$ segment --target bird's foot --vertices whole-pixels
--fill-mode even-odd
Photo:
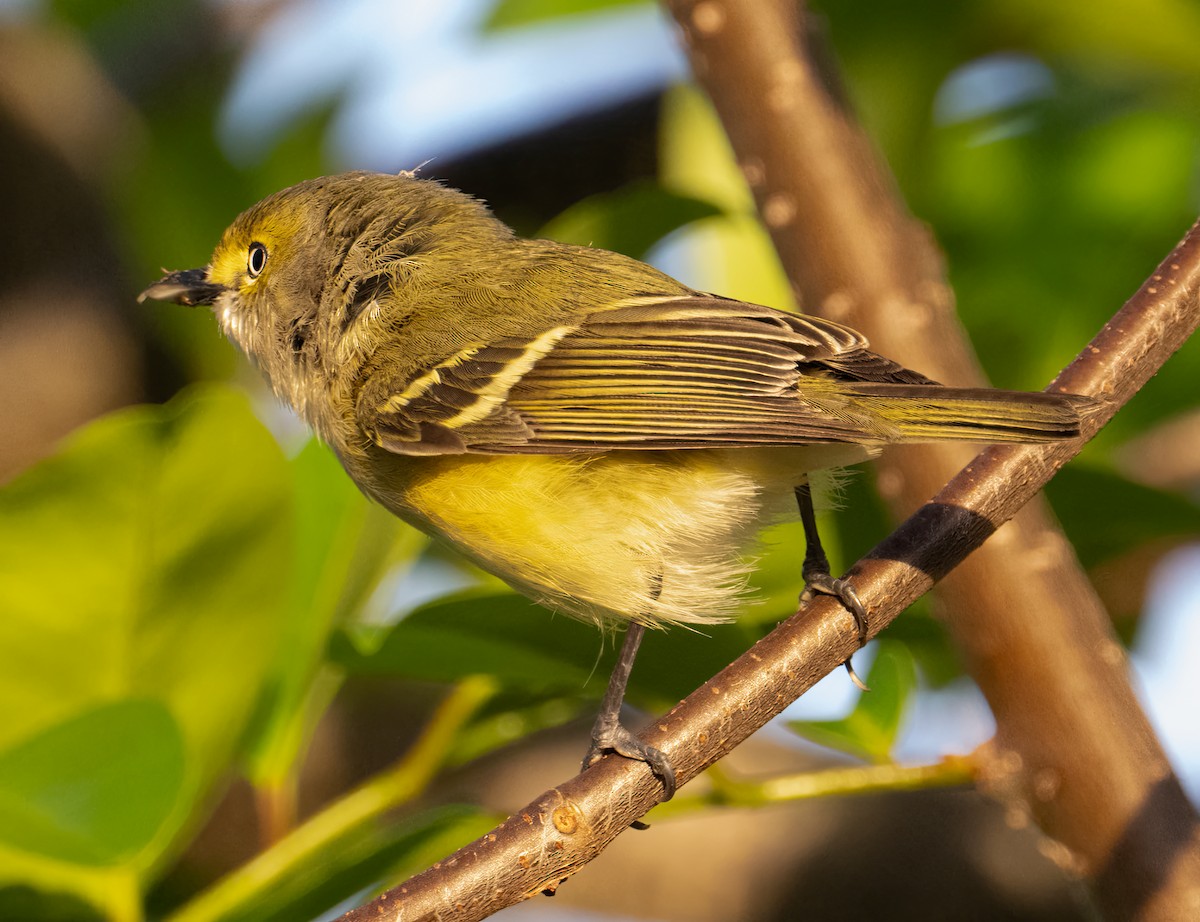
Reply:
[[[584,758],[582,767],[585,769],[610,752],[634,760],[646,763],[662,783],[664,790],[664,800],[670,800],[676,791],[675,771],[670,761],[662,751],[641,741],[616,720],[604,720],[603,714],[593,728],[591,744]]]
[[[804,576],[805,580],[805,590],[801,597],[802,601],[807,601],[816,593],[834,596],[847,609],[854,618],[858,631],[860,646],[866,645],[868,637],[868,620],[866,611],[852,585],[845,580],[833,578],[828,572],[806,572]],[[863,691],[869,691],[868,687],[859,677],[853,667],[851,660],[847,659],[843,664],[852,682]]]

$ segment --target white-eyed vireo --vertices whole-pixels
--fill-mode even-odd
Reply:
[[[223,330],[260,368],[277,394],[315,428],[365,493],[547,607],[602,625],[630,626],[587,762],[610,750],[649,762],[671,794],[674,776],[664,756],[623,730],[617,718],[626,678],[645,626],[714,622],[733,616],[743,598],[747,565],[743,553],[763,525],[786,514],[798,496],[809,545],[803,573],[812,589],[838,594],[861,620],[865,615],[848,587],[830,577],[812,520],[806,473],[868,459],[886,443],[948,440],[1036,442],[1078,435],[1080,400],[1071,396],[943,387],[869,350],[865,337],[841,324],[697,292],[637,260],[599,249],[518,238],[479,201],[428,179],[357,172],[303,182],[253,205],[226,230],[207,267],[168,274],[141,296],[191,305],[211,305]]]

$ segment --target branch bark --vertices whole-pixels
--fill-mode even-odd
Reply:
[[[946,583],[950,625],[998,719],[992,788],[1045,829],[1062,864],[1089,876],[1102,907],[1113,918],[1185,918],[1195,915],[1200,894],[1200,827],[1128,685],[1124,654],[1068,546],[1041,510],[1023,513]],[[673,0],[667,4],[683,25],[696,72],[716,103],[803,305],[871,330],[878,348],[950,383],[977,383],[982,379],[953,315],[953,300],[928,233],[908,216],[869,143],[825,88],[799,47],[797,23],[783,3],[736,0]],[[662,788],[644,765],[610,757],[541,796],[487,835],[345,918],[349,920],[477,919],[556,885],[587,863],[658,800]],[[993,448],[985,451],[849,572],[877,632],[990,536],[1079,451],[1084,439],[1054,446]],[[642,737],[672,758],[681,785],[722,757],[845,659],[857,646],[854,622],[834,599],[818,598],[651,726]],[[1153,276],[1051,387],[1102,397],[1105,409],[1087,423],[1089,437],[1154,373],[1200,323],[1200,227],[1194,227]],[[896,504],[910,508],[963,464],[961,449],[893,453],[884,479]]]

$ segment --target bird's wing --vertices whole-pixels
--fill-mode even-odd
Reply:
[[[619,449],[657,449],[879,440],[885,434],[838,398],[838,381],[922,384],[933,382],[870,351],[862,335],[834,322],[712,296],[631,299],[620,308],[592,314],[577,325],[551,328],[536,338],[504,340],[461,352],[390,394],[382,404],[360,409],[360,419],[382,447],[401,454],[482,453],[558,453]]]

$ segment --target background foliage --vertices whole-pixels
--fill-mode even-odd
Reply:
[[[542,612],[365,503],[326,451],[281,415],[206,314],[133,302],[161,268],[200,265],[233,215],[265,194],[308,176],[367,164],[336,131],[356,86],[280,101],[276,133],[243,145],[220,131],[234,79],[283,25],[311,22],[319,4],[104,1],[10,6],[0,27],[0,190],[9,206],[0,261],[0,468],[0,848],[0,919],[312,919],[364,891],[418,870],[564,774],[550,774],[496,805],[461,780],[546,730],[591,714],[611,655],[589,628]],[[1147,275],[1196,215],[1200,12],[1182,0],[1037,4],[1016,0],[905,4],[814,3],[860,115],[886,155],[913,210],[935,230],[981,359],[998,385],[1040,389]],[[538,126],[439,158],[425,170],[486,198],[518,229],[653,257],[695,286],[784,307],[792,302],[713,116],[695,91],[680,83],[612,93],[594,85]],[[1184,349],[1048,492],[1061,521],[1127,637],[1135,639],[1155,564],[1200,534],[1196,344]],[[653,712],[670,706],[793,610],[800,587],[796,527],[773,530],[755,578],[762,602],[735,626],[651,637],[634,676],[629,699]],[[959,670],[938,624],[923,607],[897,622],[877,668],[876,695],[839,721],[786,725],[867,763],[888,764],[916,689],[958,681]],[[509,2],[478,11],[472,40],[485,50],[522,35],[605,37],[654,25],[639,2]],[[886,525],[865,474],[843,487],[842,511],[825,525],[844,566],[882,537]],[[364,29],[421,29],[415,1],[381,24],[379,8],[361,3]],[[561,77],[535,56],[523,65],[544,82]],[[1071,904],[1052,886],[1040,905],[1049,914]],[[437,73],[409,77],[445,93]],[[329,56],[349,56],[331,33]]]

